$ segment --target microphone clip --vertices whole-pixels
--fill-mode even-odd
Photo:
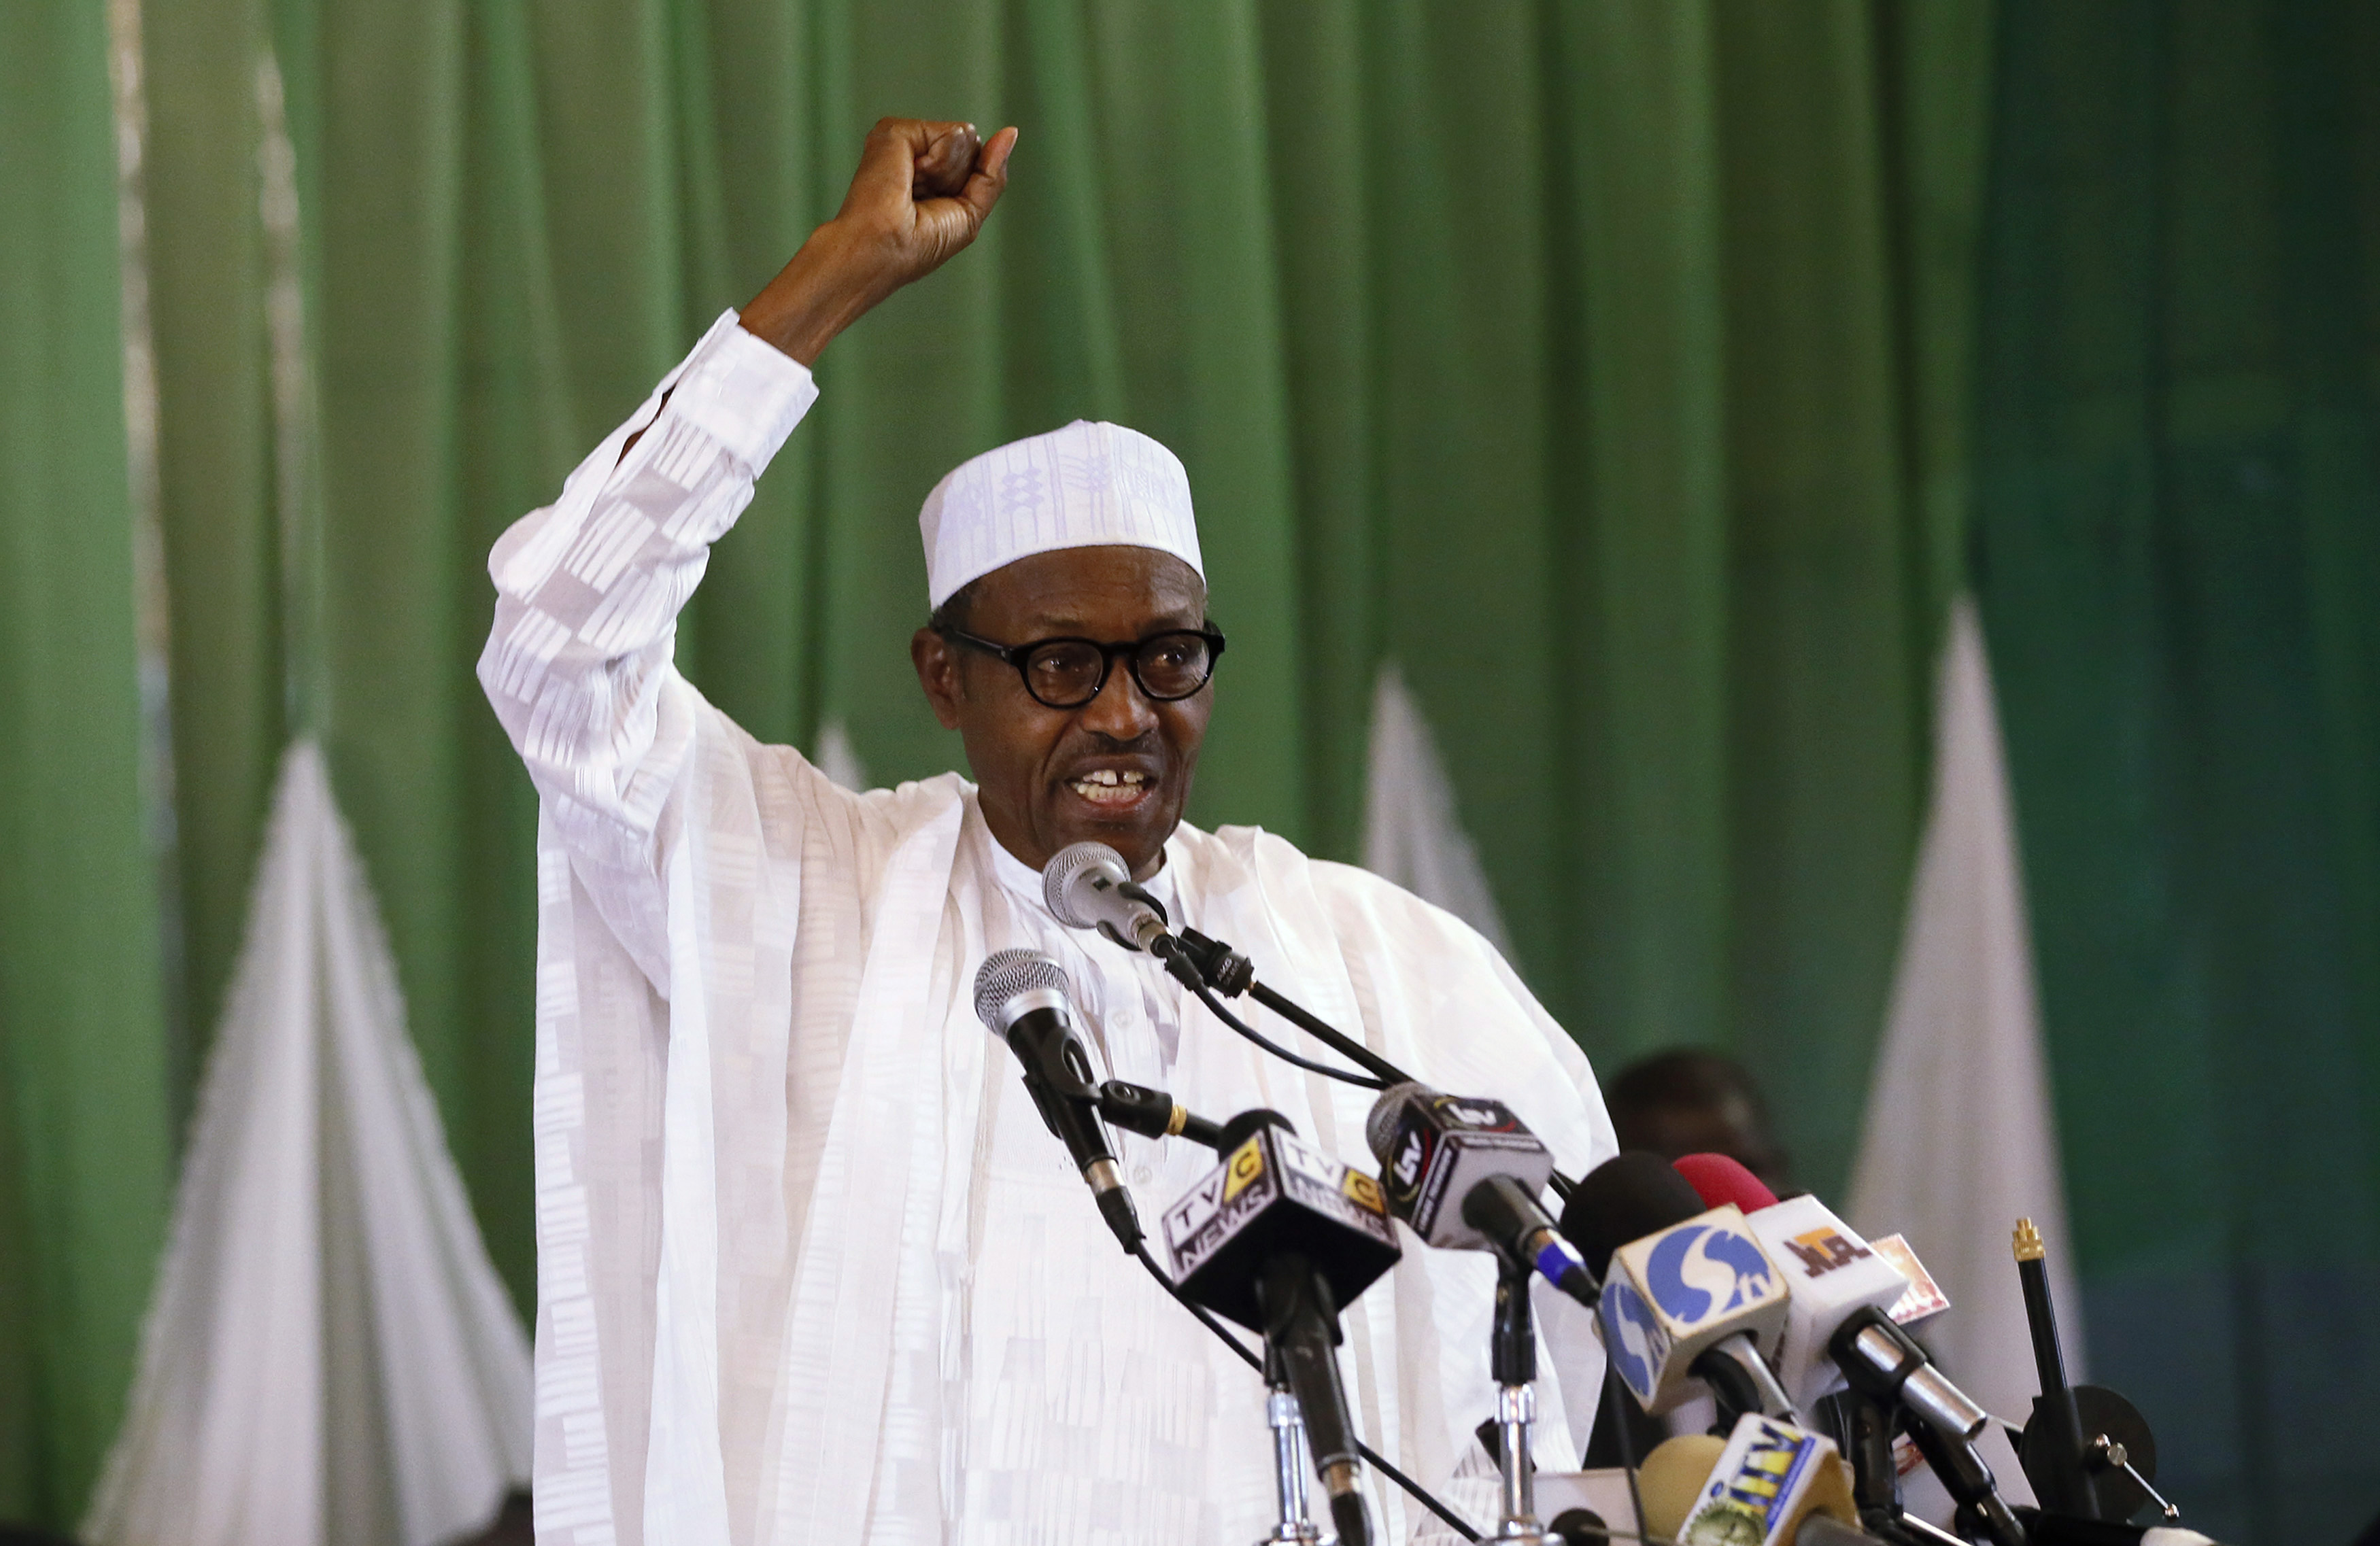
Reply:
[[[1255,972],[1251,960],[1224,943],[1185,927],[1176,935],[1180,948],[1175,958],[1185,961],[1208,988],[1226,997],[1238,997],[1255,984]]]

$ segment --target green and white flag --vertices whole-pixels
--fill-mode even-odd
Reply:
[[[81,1535],[95,1546],[437,1546],[481,1528],[528,1475],[531,1390],[528,1340],[488,1258],[406,1027],[393,959],[317,746],[300,740],[285,755],[239,960],[205,1076],[129,1407]]]
[[[1955,602],[1937,682],[1932,790],[1884,1036],[1876,1058],[1848,1216],[1864,1234],[1902,1233],[1950,1298],[1953,1308],[1920,1331],[1953,1378],[1997,1416],[2025,1421],[2037,1385],[2010,1237],[2019,1217],[2031,1217],[2043,1233],[2070,1377],[2081,1377],[2082,1339],[2052,1101],[2043,1043],[2013,809],[1982,628],[1971,599]]]

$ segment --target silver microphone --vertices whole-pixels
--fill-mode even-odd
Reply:
[[[1095,929],[1127,949],[1147,950],[1168,931],[1167,921],[1153,906],[1123,890],[1131,882],[1130,871],[1117,851],[1094,839],[1068,846],[1053,856],[1044,870],[1044,902],[1059,923],[1075,929]]]
[[[1109,1226],[1127,1251],[1137,1248],[1142,1237],[1133,1200],[1125,1189],[1097,1108],[1096,1074],[1070,1014],[1068,977],[1055,960],[1038,951],[1019,948],[998,951],[982,962],[975,981],[975,1007],[985,1026],[1005,1041],[1023,1066],[1025,1086],[1048,1127],[1065,1145]]]

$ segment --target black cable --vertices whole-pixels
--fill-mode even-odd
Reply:
[[[1378,1091],[1387,1088],[1386,1082],[1378,1078],[1330,1067],[1292,1052],[1250,1027],[1224,1006],[1194,966],[1185,960],[1186,971],[1170,972],[1190,988],[1208,1009],[1231,1029],[1269,1053],[1302,1069],[1362,1088]],[[1172,951],[1163,951],[1169,963],[1178,958],[1179,946],[1176,942]],[[1168,942],[1162,936],[1157,944],[1161,952]]]
[[[1381,1079],[1382,1089],[1399,1083],[1415,1082],[1410,1076],[1385,1058],[1262,983],[1251,978],[1247,989],[1257,1001]]]
[[[1631,1397],[1631,1394],[1620,1377],[1614,1362],[1607,1359],[1606,1401],[1613,1404],[1612,1415],[1614,1433],[1632,1504],[1634,1509],[1640,1540],[1647,1538],[1649,1529],[1639,1483],[1638,1463],[1633,1453],[1633,1435],[1630,1431],[1625,1404]]]
[[[1263,1374],[1262,1359],[1202,1306],[1188,1298],[1154,1260],[1144,1244],[1133,1248],[1133,1253],[1165,1292],[1210,1331],[1253,1370]],[[1359,1439],[1357,1448],[1366,1460],[1469,1541],[1479,1542],[1481,1536],[1432,1495]]]

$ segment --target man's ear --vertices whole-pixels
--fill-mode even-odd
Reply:
[[[959,706],[964,694],[957,655],[947,640],[929,627],[919,627],[912,637],[912,658],[920,684],[942,728],[954,731],[960,725]]]

